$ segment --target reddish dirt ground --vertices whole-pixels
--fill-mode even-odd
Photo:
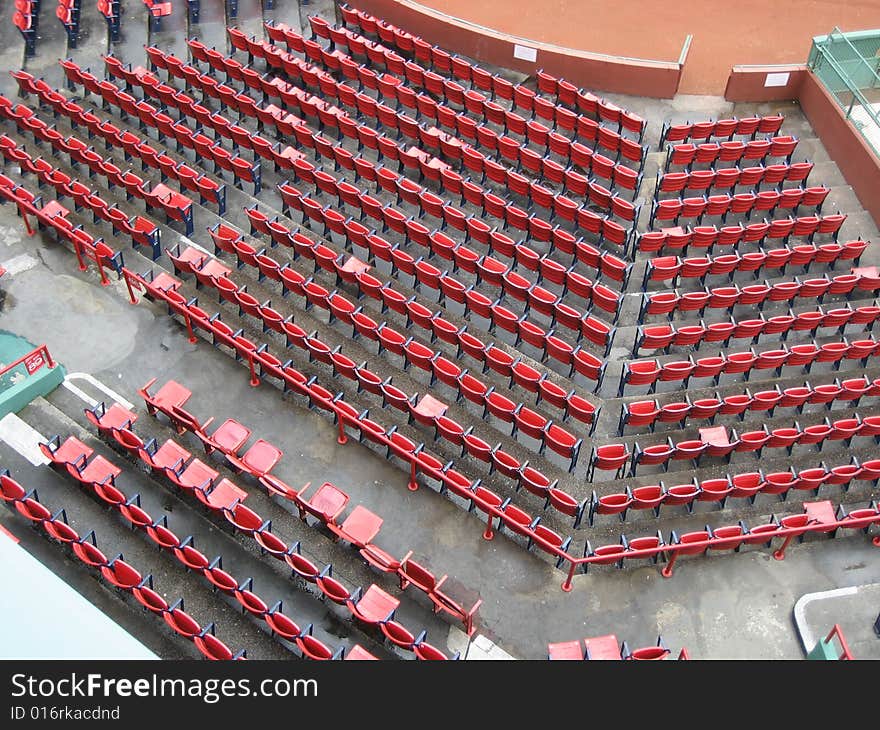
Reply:
[[[423,4],[450,15],[513,35],[567,47],[622,56],[668,61],[677,61],[687,33],[693,38],[679,93],[722,95],[732,65],[802,63],[806,61],[813,36],[828,33],[835,25],[845,31],[880,28],[880,0],[792,0],[781,4],[760,0],[699,0],[685,4],[645,0],[630,3],[617,0],[551,0],[520,2],[508,0],[422,0]]]

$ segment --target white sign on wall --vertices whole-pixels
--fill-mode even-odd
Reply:
[[[790,72],[784,72],[780,73],[767,73],[764,84],[765,87],[782,87],[787,86],[790,76]]]
[[[537,58],[537,49],[530,47],[518,45],[514,44],[514,58],[525,60],[531,62],[535,62]]]

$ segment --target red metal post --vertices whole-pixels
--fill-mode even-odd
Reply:
[[[343,417],[340,412],[337,416],[338,434],[337,443],[340,445],[345,445],[348,440],[347,436],[345,433],[345,425]]]
[[[52,358],[47,347],[44,344],[41,348],[46,358],[47,364],[50,369],[55,367],[55,363]]]
[[[29,221],[27,217],[25,209],[22,203],[18,203],[18,208],[25,225],[28,236],[33,236],[35,232],[30,225]]]
[[[250,383],[251,387],[256,387],[260,385],[260,381],[256,374],[253,354],[248,354],[248,360],[250,371],[250,377],[251,375]]]
[[[417,491],[419,487],[418,483],[416,479],[417,475],[417,458],[412,457],[411,462],[410,478],[407,487],[411,491]]]
[[[573,578],[577,564],[572,560],[570,560],[570,565],[566,580],[562,583],[561,588],[564,592],[571,592],[572,588],[572,584]]]

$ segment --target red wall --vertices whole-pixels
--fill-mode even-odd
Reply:
[[[541,68],[558,77],[563,77],[581,87],[609,92],[660,98],[674,97],[679,85],[683,66],[676,62],[662,62],[635,60],[589,53],[521,39],[468,23],[404,0],[352,0],[352,6],[370,13],[423,38],[427,41],[480,61],[530,74]],[[537,60],[532,62],[514,58],[514,47],[517,43],[537,49]]]
[[[876,223],[880,226],[880,161],[852,123],[845,119],[843,111],[814,74],[808,71],[805,75],[800,90],[799,101],[816,134],[822,141],[831,158],[835,161],[847,181],[852,187],[862,205],[870,214]]]
[[[799,65],[791,66],[734,66],[731,70],[724,96],[727,100],[735,102],[761,102],[787,100],[798,98],[803,79],[807,72],[806,66]],[[789,73],[788,83],[784,86],[765,86],[765,82],[769,73]]]

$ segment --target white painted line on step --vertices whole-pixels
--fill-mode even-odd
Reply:
[[[13,276],[33,268],[37,266],[38,262],[36,258],[28,254],[22,254],[12,258],[5,262],[0,262],[0,268],[5,269],[8,275]]]
[[[134,405],[130,402],[89,374],[85,373],[76,372],[67,375],[62,385],[76,395],[82,400],[93,407],[98,403],[72,383],[73,380],[84,380],[107,395],[128,410],[134,410]]]
[[[808,593],[800,597],[795,604],[794,609],[794,615],[795,621],[805,652],[808,653],[816,646],[816,640],[805,619],[805,611],[807,606],[811,603],[828,598],[842,597],[858,593],[858,587],[845,587],[821,592]],[[828,626],[826,630],[830,630],[832,626]]]
[[[45,437],[12,412],[0,420],[0,441],[4,442],[35,466],[49,464],[48,460],[39,449],[38,444],[47,441]]]

